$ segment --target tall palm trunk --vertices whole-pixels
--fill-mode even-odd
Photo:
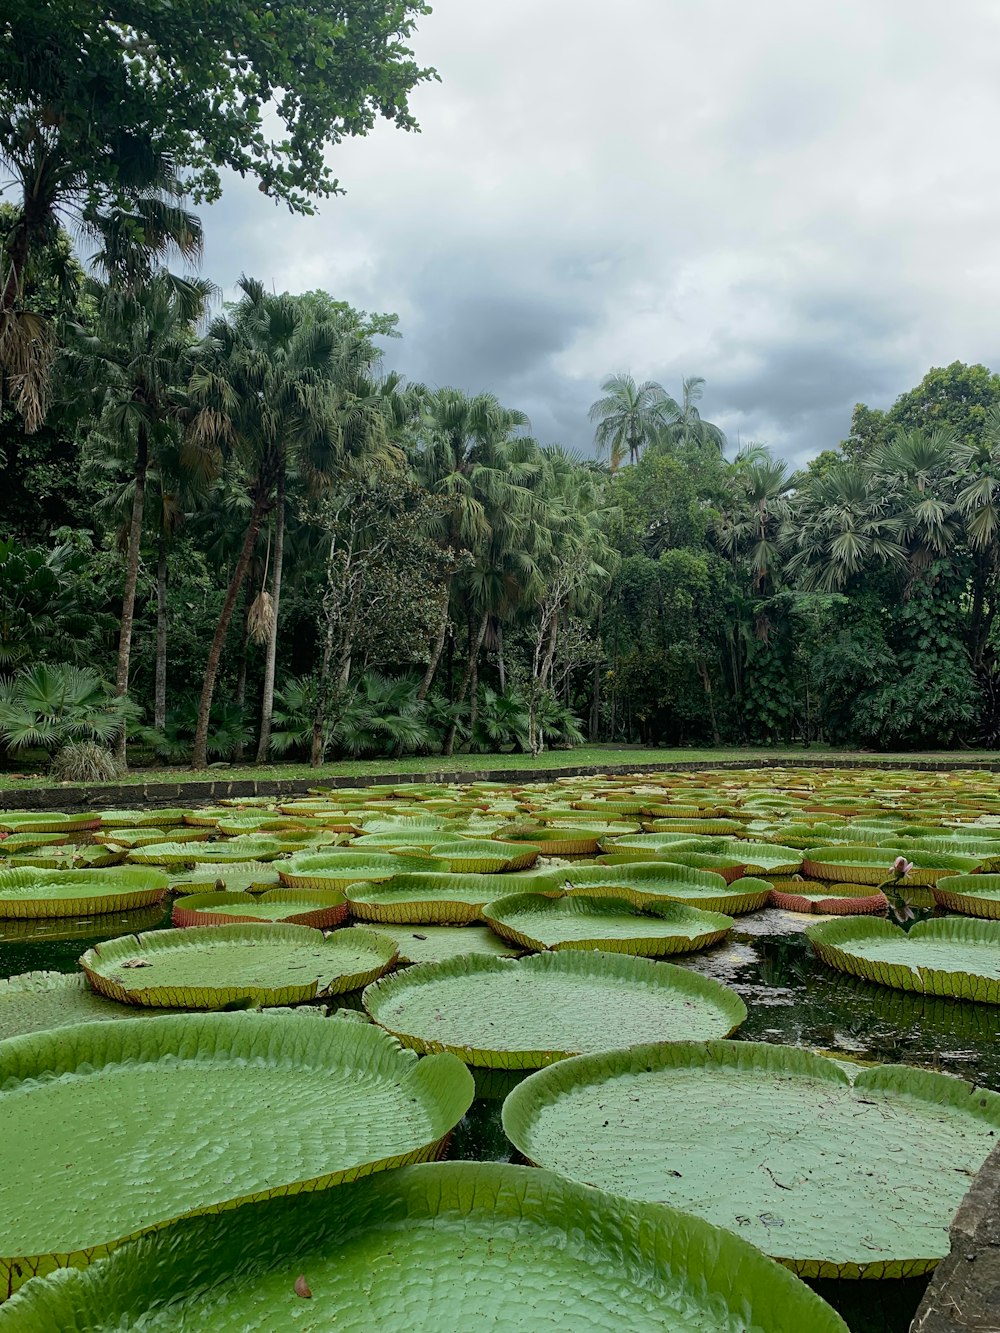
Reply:
[[[248,571],[257,539],[268,505],[266,495],[260,492],[255,498],[242,547],[227,590],[226,598],[217,624],[207,660],[192,754],[192,768],[204,768],[207,763],[207,743],[210,714],[216,680],[227,633],[239,595]]]
[[[148,433],[145,426],[140,426],[138,433],[133,499],[126,559],[126,573],[123,598],[116,677],[116,694],[126,696],[128,691],[131,644],[134,618],[135,597],[139,570],[141,540],[144,512],[145,488],[148,465]],[[124,726],[116,742],[115,756],[122,765],[126,763],[126,730]]]
[[[158,541],[156,587],[156,635],[154,697],[154,728],[161,732],[165,726],[166,706],[167,640],[168,627],[167,616],[167,561],[166,538],[161,526]]]
[[[266,762],[269,750],[272,722],[279,612],[281,589],[285,527],[285,469],[283,465],[279,470],[277,484],[274,541],[275,545],[271,587],[272,617],[266,650],[259,738],[256,759],[258,765]]]
[[[478,627],[470,643],[468,660],[454,704],[455,711],[445,739],[442,751],[443,756],[449,757],[453,754],[458,723],[458,710],[465,702],[476,667],[477,660],[486,633],[488,622],[488,612],[483,611]]]

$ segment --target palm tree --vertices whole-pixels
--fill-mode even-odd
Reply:
[[[971,552],[974,563],[972,607],[972,659],[977,668],[981,666],[998,605],[997,580],[1000,570],[1000,410],[993,408],[988,411],[979,441],[956,444],[952,450],[953,488],[955,507],[962,520],[965,541]]]
[[[617,471],[626,457],[631,464],[637,462],[642,449],[659,438],[664,430],[679,418],[682,409],[656,381],[648,381],[638,384],[630,374],[618,373],[604,380],[600,386],[604,397],[596,401],[589,410],[589,420],[598,424],[594,438],[600,455],[608,454],[612,473]]]
[[[919,575],[934,559],[947,556],[954,548],[959,537],[960,519],[954,502],[953,482],[956,436],[948,427],[930,431],[916,429],[899,431],[866,461],[874,484],[882,494],[892,498],[900,523],[900,537],[908,547],[911,570]]]
[[[704,377],[687,377],[682,382],[682,398],[674,419],[666,423],[660,433],[660,439],[666,444],[686,446],[695,445],[709,447],[721,454],[726,447],[726,437],[720,428],[702,418],[696,404],[703,397]]]
[[[62,151],[59,127],[34,114],[0,115],[0,162],[10,173],[19,199],[15,219],[0,241],[0,372],[30,432],[38,428],[47,411],[51,365],[56,350],[53,326],[47,319],[24,307],[25,289],[37,255],[56,241],[62,226],[97,243],[96,264],[114,283],[134,288],[150,275],[153,263],[172,253],[191,258],[201,254],[202,236],[199,220],[182,207],[183,190],[171,161],[123,130],[114,160],[114,184],[95,199],[92,165]]]
[[[159,451],[177,447],[178,424],[184,408],[183,387],[186,355],[194,338],[194,327],[214,289],[208,281],[178,278],[162,271],[136,290],[91,284],[99,315],[94,333],[79,328],[68,361],[72,370],[96,388],[92,444],[129,459],[131,500],[115,688],[118,696],[128,696],[131,647],[148,472]],[[190,465],[211,471],[212,461],[191,451]],[[117,741],[119,762],[125,761],[125,738],[122,732]]]
[[[907,550],[903,540],[903,523],[897,515],[892,500],[879,492],[868,470],[850,461],[833,464],[823,472],[807,474],[800,482],[791,509],[790,553],[784,565],[789,576],[797,577],[804,588],[830,592],[840,592],[857,576],[872,565],[901,569],[907,564]]]
[[[540,468],[537,444],[519,432],[528,422],[521,412],[505,408],[489,393],[471,398],[449,387],[426,396],[418,427],[420,441],[412,463],[417,481],[432,494],[445,499],[441,537],[456,558],[456,568],[465,557],[466,576],[453,575],[444,586],[438,634],[418,693],[421,699],[427,695],[439,665],[447,633],[449,605],[457,593],[468,592],[465,609],[469,628],[466,666],[454,703],[458,709],[464,704],[476,674],[478,658],[490,623],[491,605],[485,587],[503,580],[502,565],[528,549],[524,534],[533,502],[531,490]],[[458,724],[454,721],[445,738],[443,753],[452,754]]]
[[[246,528],[208,655],[192,755],[193,766],[204,767],[212,699],[226,635],[264,520],[273,509],[275,526],[260,747],[257,754],[266,756],[269,744],[281,586],[286,492],[292,470],[312,490],[322,489],[339,469],[391,466],[403,457],[390,440],[390,415],[385,397],[374,392],[365,375],[370,352],[367,340],[344,336],[336,323],[286,295],[270,296],[259,282],[243,277],[239,284],[243,297],[233,314],[214,321],[201,348],[188,388],[196,407],[189,435],[193,442],[224,449],[244,483],[247,502]]]
[[[788,536],[790,497],[794,482],[784,462],[773,457],[765,447],[751,444],[738,454],[727,474],[728,493],[716,524],[716,532],[720,547],[732,561],[744,563],[749,570],[754,593],[760,597],[773,589]]]

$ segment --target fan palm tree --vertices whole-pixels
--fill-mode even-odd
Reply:
[[[961,520],[955,502],[952,480],[957,442],[954,432],[946,427],[930,431],[915,429],[898,432],[867,460],[874,484],[881,493],[892,498],[900,523],[900,537],[908,548],[911,568],[917,574],[934,559],[946,556],[953,550],[960,535]]]
[[[637,462],[642,449],[661,437],[663,431],[680,417],[682,410],[658,382],[648,381],[638,384],[629,373],[617,373],[605,379],[600,386],[604,397],[594,402],[589,411],[589,419],[596,424],[595,441],[600,455],[608,454],[612,473],[616,471],[626,459],[631,463]]]
[[[872,565],[903,569],[907,562],[907,550],[903,540],[903,523],[896,514],[891,499],[879,493],[868,470],[850,461],[833,464],[822,473],[810,473],[802,480],[792,505],[790,519],[794,529],[785,568],[790,576],[797,577],[804,588],[830,592],[840,592],[859,574]]]

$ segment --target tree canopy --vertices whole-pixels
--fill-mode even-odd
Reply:
[[[303,213],[312,210],[312,199],[333,193],[339,186],[324,156],[326,146],[368,132],[380,116],[409,131],[417,127],[407,104],[412,88],[435,75],[417,64],[408,43],[418,18],[430,11],[421,0],[307,0],[273,5],[237,0],[116,0],[97,6],[90,0],[9,0],[0,19],[0,140],[17,124],[58,160],[63,174],[83,173],[90,204],[107,199],[120,203],[124,163],[142,156],[169,159],[195,201],[219,197],[222,168],[259,179],[261,191]]]

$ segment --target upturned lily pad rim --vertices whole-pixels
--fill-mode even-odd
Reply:
[[[521,969],[521,974],[554,972],[577,977],[593,977],[599,981],[620,980],[623,985],[667,987],[693,998],[710,1001],[731,1025],[725,1035],[730,1035],[747,1019],[748,1009],[736,992],[714,979],[673,964],[600,951],[567,951],[541,952],[514,959],[467,955],[438,964],[427,964],[385,976],[365,988],[361,1000],[371,1019],[398,1038],[402,1043],[422,1053],[450,1050],[468,1064],[478,1068],[536,1069],[576,1053],[553,1048],[508,1046],[480,1047],[442,1041],[422,1033],[409,1033],[383,1022],[379,1016],[401,992],[453,978],[473,977],[487,973],[500,974],[507,969]]]
[[[884,919],[870,917],[832,919],[807,928],[805,933],[821,960],[834,969],[900,990],[990,1004],[1000,1004],[1000,980],[959,966],[952,969],[914,965],[906,956],[909,945],[924,942],[953,944],[957,962],[963,946],[989,945],[1000,953],[1000,922],[972,917],[947,917],[916,922],[908,933]],[[873,940],[891,944],[899,950],[899,961],[874,959],[858,953],[852,946]]]
[[[343,922],[348,914],[348,903],[343,891],[276,888],[257,894],[235,891],[214,891],[183,896],[174,903],[172,914],[173,924],[181,928],[249,922],[287,922],[323,929],[329,929]],[[287,905],[287,914],[279,918],[260,914],[259,905],[269,903]]]
[[[953,1107],[1000,1130],[1000,1095],[947,1074],[936,1073],[904,1065],[861,1066],[849,1076],[839,1061],[802,1047],[726,1039],[697,1042],[684,1041],[651,1044],[572,1057],[531,1074],[508,1094],[501,1109],[504,1132],[525,1160],[541,1168],[560,1169],[551,1155],[544,1160],[532,1139],[533,1124],[541,1106],[550,1106],[582,1086],[595,1088],[615,1078],[678,1068],[718,1071],[744,1070],[785,1079],[798,1076],[874,1094],[887,1093]],[[821,1256],[775,1254],[771,1257],[803,1277],[870,1279],[916,1275],[933,1269],[943,1256],[905,1256],[893,1262],[838,1263]]]
[[[978,918],[991,920],[1000,919],[1000,873],[949,876],[932,887],[932,892],[937,906]]]
[[[427,1225],[443,1230],[456,1228],[469,1236],[471,1251],[491,1218],[507,1245],[514,1227],[520,1240],[517,1269],[531,1277],[519,1302],[524,1313],[537,1283],[565,1294],[568,1320],[578,1328],[588,1324],[586,1293],[559,1281],[559,1257],[564,1249],[595,1272],[595,1284],[607,1289],[606,1273],[636,1275],[637,1285],[668,1305],[667,1292],[679,1286],[714,1320],[722,1307],[735,1325],[744,1319],[764,1333],[848,1333],[846,1323],[817,1294],[740,1238],[666,1206],[631,1202],[569,1181],[551,1172],[498,1163],[449,1162],[405,1167],[338,1187],[335,1196],[276,1198],[221,1214],[180,1219],[166,1235],[146,1235],[85,1271],[66,1269],[25,1289],[0,1310],[0,1330],[47,1333],[53,1328],[94,1326],[94,1319],[140,1322],[154,1291],[160,1310],[188,1291],[211,1294],[217,1282],[251,1282],[254,1275],[273,1271],[276,1258],[288,1270],[313,1271],[331,1248],[351,1264],[349,1236],[385,1235],[387,1248],[403,1231]],[[471,1326],[461,1304],[450,1303],[440,1325]],[[464,1268],[441,1286],[461,1293],[469,1286]],[[616,1305],[623,1328],[635,1320],[619,1289]],[[518,1315],[517,1291],[506,1294],[507,1307]]]
[[[252,1193],[205,1201],[205,1205],[140,1225],[126,1235],[106,1236],[83,1248],[25,1255],[0,1256],[0,1287],[13,1288],[33,1274],[68,1265],[81,1267],[111,1252],[124,1241],[159,1230],[178,1218],[227,1211],[240,1205],[307,1190],[320,1190],[376,1172],[434,1157],[474,1099],[474,1080],[452,1055],[419,1061],[396,1040],[375,1025],[342,1023],[317,1017],[314,1013],[241,1013],[165,1015],[153,1022],[144,1018],[83,1024],[27,1034],[0,1042],[0,1098],[24,1085],[66,1076],[99,1077],[102,1068],[148,1063],[150,1059],[212,1064],[222,1060],[238,1068],[241,1063],[263,1061],[289,1070],[325,1069],[335,1062],[357,1069],[358,1076],[409,1083],[415,1100],[422,1100],[429,1113],[433,1137],[412,1150],[306,1178],[267,1185]]]

